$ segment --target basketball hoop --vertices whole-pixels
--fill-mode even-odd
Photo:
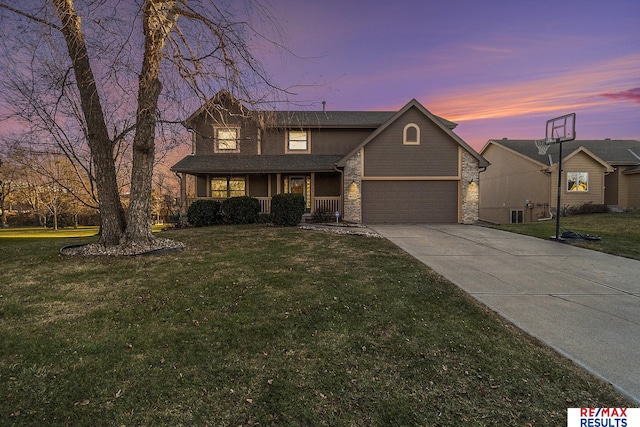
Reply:
[[[552,239],[559,242],[564,241],[559,232],[560,228],[560,213],[562,186],[562,175],[563,147],[561,143],[575,140],[576,136],[575,127],[576,114],[572,113],[546,121],[546,131],[545,138],[546,144],[555,144],[559,145],[558,152],[557,181],[557,201],[556,230],[555,235]],[[540,151],[540,147],[535,141]]]
[[[544,155],[546,154],[548,149],[549,149],[549,145],[546,140],[535,140],[535,144],[538,150],[539,155]]]

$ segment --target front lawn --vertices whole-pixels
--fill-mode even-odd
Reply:
[[[495,315],[435,273],[384,239],[262,226],[225,226],[165,232],[162,236],[186,242],[186,251],[136,257],[68,258],[58,255],[59,247],[79,239],[0,239],[0,425],[46,426],[237,426],[241,425],[360,426],[491,426],[566,425],[566,407],[626,407],[632,404],[603,383]]]
[[[584,241],[573,244],[586,248],[629,258],[640,260],[640,211],[634,212],[578,215],[560,218],[561,233],[565,230],[572,230],[584,234],[598,235],[602,241]],[[555,220],[518,224],[504,224],[493,227],[512,232],[529,235],[545,239],[555,236],[555,228],[556,224]]]

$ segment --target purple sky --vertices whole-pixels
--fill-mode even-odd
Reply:
[[[328,110],[397,110],[414,97],[433,113],[460,124],[455,131],[478,151],[489,138],[543,139],[547,119],[575,112],[577,136],[581,139],[640,139],[640,0],[537,0],[533,1],[471,0],[430,1],[426,0],[325,0],[318,2],[295,0],[271,0],[272,11],[284,31],[286,46],[300,57],[265,54],[266,68],[278,84],[296,93],[289,100],[310,109],[321,109],[321,102],[326,99]]]

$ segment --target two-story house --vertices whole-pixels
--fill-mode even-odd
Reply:
[[[186,119],[183,124],[192,134],[193,152],[174,165],[171,169],[181,176],[182,212],[195,199],[207,198],[218,199],[246,195],[259,199],[263,213],[269,213],[271,196],[282,193],[297,193],[304,196],[308,212],[339,212],[343,220],[358,223],[472,223],[478,220],[478,173],[489,163],[453,132],[455,124],[432,114],[416,100],[411,101],[398,111],[250,111],[226,91],[222,91]],[[195,194],[187,195],[186,179],[195,180]]]
[[[534,140],[513,140],[505,138],[489,140],[480,152],[492,165],[482,176],[482,186],[480,194],[480,219],[492,222],[507,223],[534,222],[550,218],[557,210],[559,150],[559,144],[554,144],[539,151]],[[561,209],[566,206],[577,206],[587,203],[602,204],[621,209],[640,209],[640,141],[634,140],[576,140],[563,142],[563,153],[560,190],[561,194]]]

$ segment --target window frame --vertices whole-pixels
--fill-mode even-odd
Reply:
[[[287,129],[285,136],[285,153],[310,153],[310,148],[311,138],[310,131],[305,129]],[[305,148],[292,148],[291,143],[297,141],[291,138],[292,133],[298,133],[300,134],[304,133],[306,137],[304,141],[305,141]],[[302,140],[298,140],[299,143]]]
[[[420,132],[420,128],[417,124],[413,123],[408,123],[408,124],[404,126],[403,133],[403,145],[420,145],[421,139]],[[414,140],[408,140],[407,136],[408,132],[411,128],[416,130],[416,139]]]
[[[225,127],[222,126],[218,127],[214,127],[215,149],[214,151],[217,153],[236,153],[240,152],[240,128],[227,126]],[[220,132],[231,132],[231,131],[235,132],[235,138],[228,138],[220,139]],[[221,146],[221,141],[234,141],[235,143],[233,148],[229,148]]]
[[[589,172],[575,171],[566,172],[566,185],[565,189],[567,193],[587,193],[589,190]],[[584,181],[584,190],[579,188]],[[571,188],[571,182],[575,186],[575,190]],[[570,181],[570,176],[573,178]]]
[[[515,224],[524,223],[524,209],[510,209],[510,224]],[[514,223],[514,219],[516,220]]]
[[[248,178],[245,176],[209,176],[209,197],[216,199],[227,199],[233,197],[237,197],[246,196],[248,193]],[[213,182],[215,181],[225,182],[225,190],[220,189],[214,190]],[[232,185],[232,181],[238,182],[243,181],[242,190],[234,189]],[[214,191],[219,192],[214,196]],[[222,195],[224,191],[224,196]]]

